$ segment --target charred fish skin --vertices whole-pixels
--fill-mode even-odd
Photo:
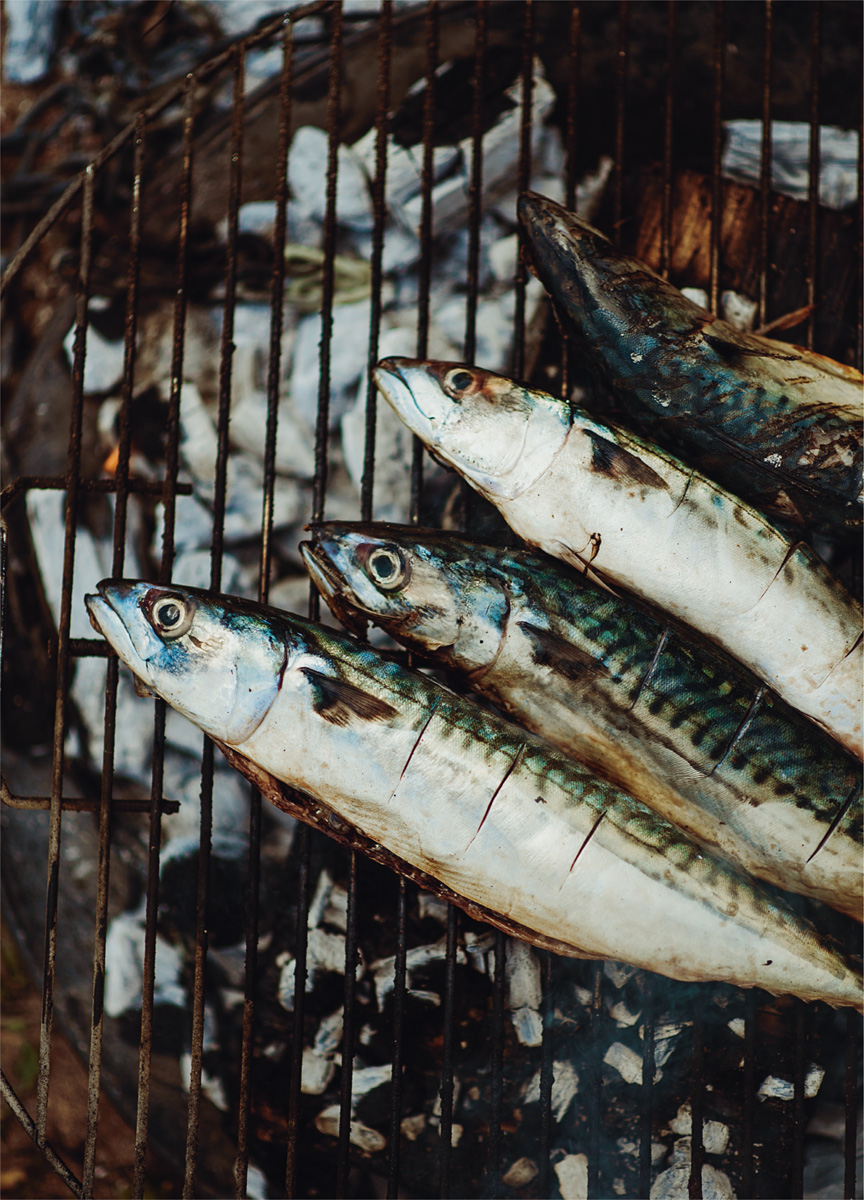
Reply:
[[[376,367],[376,385],[404,422],[431,450],[496,505],[512,529],[528,543],[615,586],[629,590],[704,634],[753,671],[786,701],[818,723],[855,755],[862,756],[862,665],[861,608],[806,544],[789,540],[765,516],[669,454],[612,424],[602,425],[584,411],[541,391],[465,364],[390,358]]]
[[[862,911],[861,764],[717,648],[669,623],[643,604],[614,595],[557,562],[526,551],[504,550],[451,534],[389,524],[334,521],[310,526],[311,541],[300,545],[308,571],[327,602],[342,619],[369,618],[409,648],[430,653],[517,720],[762,879],[828,903],[860,920]]]
[[[630,414],[649,421],[650,432],[673,445],[709,477],[773,516],[835,536],[855,535],[862,523],[862,389],[864,378],[852,368],[791,344],[741,332],[698,306],[639,261],[622,254],[604,235],[559,205],[535,193],[522,194],[517,211],[533,269],[551,295],[568,331],[575,336]]]
[[[91,620],[142,682],[205,730],[269,773],[317,798],[366,835],[468,898],[537,933],[567,944],[575,956],[618,957],[681,979],[719,979],[841,1005],[862,1006],[860,970],[782,904],[684,837],[678,829],[539,740],[420,675],[307,621],[248,602],[180,587],[106,579],[87,600]]]

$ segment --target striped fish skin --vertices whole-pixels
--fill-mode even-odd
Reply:
[[[818,723],[849,750],[862,758],[862,663],[861,608],[804,542],[792,542],[762,515],[674,457],[617,426],[596,422],[584,411],[546,393],[465,364],[390,358],[376,367],[376,385],[404,422],[431,450],[496,505],[512,529],[527,542],[613,586],[623,587],[661,608],[721,646],[761,678],[786,701]]]
[[[721,485],[774,516],[839,537],[860,532],[862,520],[862,376],[857,370],[788,343],[742,332],[696,305],[641,262],[623,254],[601,233],[559,205],[533,192],[521,195],[517,211],[534,270],[554,300],[567,329],[602,373],[627,411]]]
[[[862,920],[862,792],[860,763],[727,655],[638,602],[613,595],[575,571],[539,554],[484,545],[463,537],[408,526],[338,521],[311,525],[311,543],[300,545],[308,571],[335,614],[350,625],[369,618],[409,648],[431,653],[519,722],[585,763],[759,878],[826,903]]]
[[[92,622],[146,687],[265,771],[317,798],[366,835],[470,899],[568,947],[575,956],[616,957],[679,979],[716,979],[862,1008],[861,972],[789,909],[687,839],[678,829],[531,735],[374,652],[302,619],[233,598],[137,581],[107,580],[86,600]]]

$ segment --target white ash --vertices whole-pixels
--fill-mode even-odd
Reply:
[[[532,1159],[523,1156],[512,1163],[502,1177],[502,1183],[511,1188],[520,1188],[525,1186],[533,1180],[540,1173],[537,1165]]]
[[[794,1099],[795,1091],[794,1083],[770,1074],[761,1084],[757,1093],[758,1098],[762,1101],[766,1099],[778,1099],[784,1101],[790,1101]],[[825,1075],[825,1069],[812,1062],[808,1067],[804,1081],[804,1094],[807,1099],[811,1099],[817,1095]]]
[[[250,1162],[247,1168],[247,1179],[245,1195],[249,1200],[267,1200],[270,1194],[267,1178],[262,1169]]]
[[[677,1040],[683,1029],[689,1026],[692,1022],[678,1023],[660,1023],[655,1026],[654,1035],[654,1055],[655,1067],[659,1067],[665,1064],[675,1049]],[[644,1041],[645,1035],[645,1028],[643,1024],[639,1029],[639,1038]],[[659,1073],[655,1078],[660,1078]]]
[[[677,1140],[673,1148],[672,1163],[671,1167],[659,1174],[650,1190],[650,1200],[688,1200],[690,1195],[689,1182],[691,1167],[691,1138],[685,1137]],[[728,1176],[723,1172],[708,1164],[703,1164],[701,1178],[703,1200],[736,1200],[736,1196]]]
[[[588,1200],[588,1162],[586,1154],[577,1155],[567,1155],[562,1159],[554,1164],[554,1170],[557,1177],[562,1200]]]
[[[753,330],[758,307],[757,302],[735,291],[723,291],[720,298],[721,312],[724,320],[741,332],[749,332]]]
[[[507,1006],[510,1011],[511,1021],[521,1044],[528,1046],[538,1046],[542,1044],[543,1023],[539,1010],[542,999],[542,990],[539,960],[527,943],[509,938],[507,943],[505,973],[507,984]]]
[[[449,906],[447,902],[434,894],[420,890],[417,895],[418,912],[420,919],[432,918],[443,926],[447,924]]]
[[[113,341],[106,339],[92,324],[87,327],[86,336],[83,389],[85,394],[108,392],[122,381],[124,365],[124,344],[122,339]],[[63,340],[63,345],[71,370],[74,364],[74,347],[76,332],[74,323]]]
[[[610,998],[606,996],[606,1006],[610,1015],[616,1023],[619,1028],[624,1028],[633,1026],[639,1020],[640,1012],[632,1013],[623,1001],[618,1001],[613,1004]]]
[[[603,962],[603,975],[617,988],[622,988],[636,973],[637,969],[632,965],[611,960],[608,960]]]
[[[143,972],[145,929],[145,908],[143,903],[137,910],[120,913],[109,922],[106,936],[104,1005],[106,1014],[114,1019],[126,1011],[139,1011],[142,1006]],[[181,983],[182,965],[180,954],[173,945],[157,934],[155,964],[154,1001],[155,1005],[168,1004],[182,1008],[186,1007],[186,993]]]
[[[403,1118],[400,1124],[400,1131],[405,1139],[412,1142],[416,1141],[421,1135],[427,1124],[427,1116],[424,1112]]]
[[[30,84],[40,79],[49,71],[55,46],[55,22],[61,6],[59,0],[17,0],[3,6],[6,25],[3,65],[4,80],[21,84]]]
[[[625,1137],[619,1137],[616,1143],[620,1152],[627,1155],[635,1155],[640,1153],[640,1146],[635,1142]],[[651,1159],[652,1165],[656,1164],[666,1158],[668,1151],[666,1144],[651,1141]]]
[[[307,1095],[320,1095],[325,1092],[335,1073],[336,1068],[332,1058],[318,1054],[314,1048],[304,1047],[302,1055],[301,1076],[301,1092]]]
[[[614,1069],[627,1084],[641,1084],[643,1077],[643,1066],[642,1057],[629,1047],[620,1042],[614,1042],[608,1048],[603,1058],[603,1062]],[[663,1076],[659,1070],[655,1070],[654,1081],[657,1082]]]
[[[726,1023],[731,1032],[737,1037],[743,1039],[745,1036],[746,1023],[744,1018],[735,1018]]]
[[[329,933],[321,929],[311,929],[308,934],[306,963],[307,973],[305,990],[308,995],[314,988],[319,973],[345,974],[345,935]],[[290,953],[286,952],[276,960],[281,969],[278,987],[278,1001],[286,1010],[293,1011],[296,991],[296,961]],[[355,976],[360,979],[366,970],[360,954]]]
[[[384,1150],[387,1145],[387,1138],[358,1120],[350,1120],[349,1141],[366,1153],[374,1153]],[[324,1135],[335,1137],[339,1136],[340,1120],[340,1105],[331,1105],[316,1116],[315,1121],[316,1128]]]
[[[702,1141],[705,1152],[709,1154],[723,1154],[727,1147],[729,1139],[729,1127],[720,1122],[711,1120],[702,1122]],[[692,1112],[690,1103],[686,1102],[679,1107],[675,1117],[669,1123],[669,1127],[672,1132],[681,1135],[692,1135]]]
[[[211,1074],[202,1063],[201,1078],[201,1091],[215,1107],[224,1112],[229,1111],[229,1103],[221,1079]],[[217,1021],[212,1006],[205,1003],[204,1012],[202,1050],[203,1054],[220,1050]],[[180,1070],[181,1080],[184,1091],[189,1092],[191,1077],[191,1052],[183,1051],[180,1057]]]
[[[365,376],[370,315],[370,301],[364,300],[358,303],[335,306],[332,313],[332,323],[329,392],[329,428],[334,429],[348,408],[361,373]],[[298,326],[290,384],[292,403],[300,421],[305,421],[309,429],[314,432],[318,411],[322,330],[321,313],[302,317]]]
[[[294,208],[298,214],[322,225],[325,219],[327,203],[327,181],[325,167],[328,161],[329,145],[328,135],[322,130],[311,126],[302,126],[295,131],[289,152],[288,165],[288,181],[291,194],[290,208]],[[361,159],[351,148],[341,144],[338,148],[336,200],[336,216],[338,224],[362,232],[368,232],[373,228],[374,220],[367,172]]]
[[[378,1087],[390,1082],[392,1078],[392,1064],[387,1064],[372,1066],[361,1066],[355,1058],[354,1068],[352,1074],[351,1102],[353,1111],[359,1101],[368,1093]]]
[[[495,973],[495,934],[491,931],[479,934],[467,930],[463,936],[465,954],[472,967],[481,974],[485,974],[492,978]]]
[[[552,1112],[557,1122],[562,1121],[579,1087],[579,1077],[571,1062],[565,1060],[553,1062],[553,1077],[550,1097]],[[540,1102],[541,1071],[538,1069],[523,1091],[523,1100],[525,1104]]]
[[[210,587],[212,561],[211,554],[205,550],[197,549],[176,554],[172,576],[180,585],[208,590]],[[233,554],[223,553],[220,590],[226,593],[235,594],[246,587],[248,570]]]
[[[857,172],[859,137],[857,131],[822,125],[819,130],[819,203],[830,208],[843,209],[855,203],[858,189]],[[798,200],[807,200],[809,195],[810,125],[804,122],[773,121],[771,125],[771,189]],[[721,161],[723,175],[748,183],[759,185],[761,180],[762,122],[753,118],[724,122],[726,140]]]

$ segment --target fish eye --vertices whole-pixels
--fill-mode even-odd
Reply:
[[[384,590],[390,590],[400,587],[407,581],[409,574],[408,565],[402,552],[396,548],[376,547],[367,556],[365,565],[372,582]]]
[[[443,385],[444,390],[454,399],[458,399],[474,382],[474,375],[463,367],[458,367],[450,370],[444,378]]]
[[[157,600],[151,605],[150,618],[156,632],[165,639],[172,640],[180,637],[190,628],[194,614],[194,604],[178,596],[167,595]]]

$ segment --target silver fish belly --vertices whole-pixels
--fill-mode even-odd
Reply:
[[[184,588],[126,581],[104,581],[87,602],[92,621],[145,685],[211,734],[266,771],[317,798],[363,832],[457,892],[580,955],[621,958],[679,979],[719,979],[841,1005],[861,1006],[861,974],[805,922],[628,796],[565,758],[550,746],[426,679],[312,623],[247,602]]]
[[[596,422],[587,413],[549,395],[471,366],[399,358],[384,360],[375,371],[378,388],[413,432],[497,506],[511,528],[530,544],[643,597],[716,642],[754,672],[791,705],[818,723],[852,752],[862,757],[862,663],[861,608],[806,544],[791,542],[764,516],[678,460],[621,428]]]
[[[430,653],[519,722],[594,769],[759,878],[822,901],[860,920],[863,905],[861,764],[722,651],[640,603],[616,596],[556,561],[530,552],[483,545],[468,538],[408,526],[334,521],[311,526],[311,541],[300,546],[311,576],[336,615],[350,627],[368,618],[408,647]]]
[[[864,379],[857,370],[788,343],[741,332],[699,307],[642,263],[624,254],[578,216],[542,196],[528,192],[519,198],[519,218],[534,269],[553,299],[567,327],[588,359],[597,365],[625,408],[712,478],[761,509],[800,525],[837,535],[860,533],[862,517],[862,406]]]

